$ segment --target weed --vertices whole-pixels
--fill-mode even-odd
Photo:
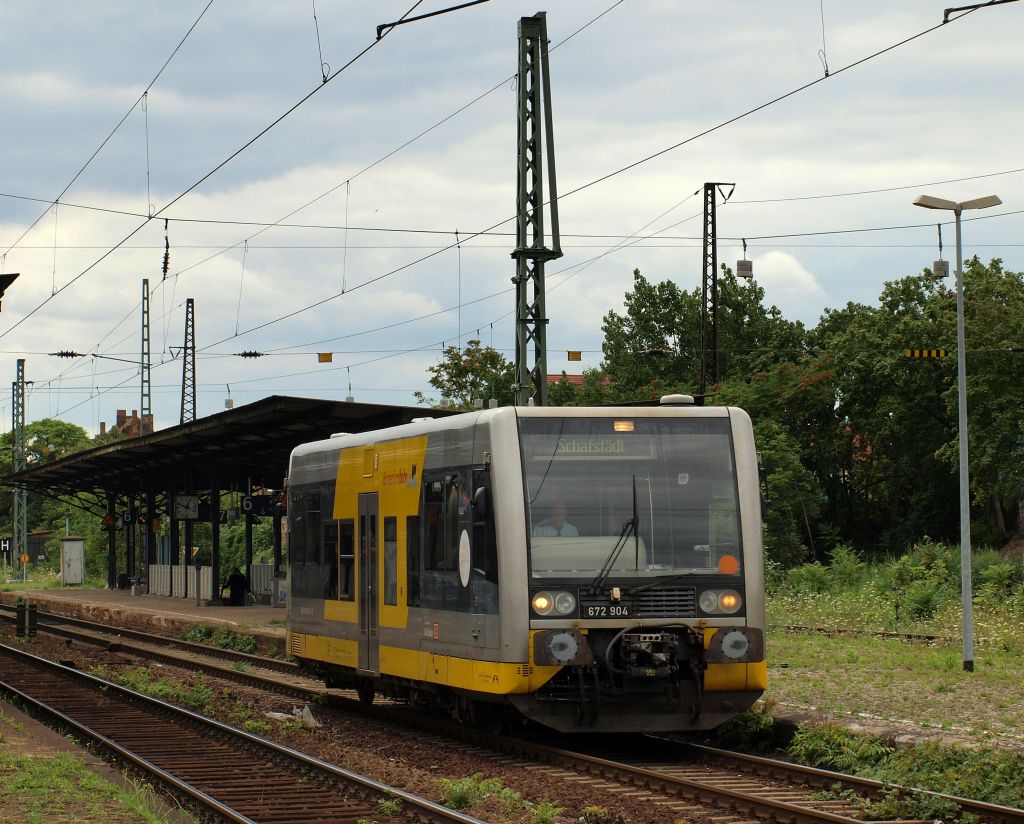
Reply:
[[[598,806],[587,806],[583,810],[579,820],[583,824],[628,824],[628,820],[623,814],[609,812],[606,808]]]
[[[212,643],[220,648],[238,651],[253,654],[256,652],[257,646],[255,638],[247,634],[237,634],[228,626],[224,624],[211,639]]]
[[[242,727],[249,732],[257,735],[266,736],[272,732],[272,725],[265,721],[257,719],[250,719],[242,722]]]
[[[498,798],[504,803],[506,809],[506,813],[510,816],[518,810],[529,807],[529,802],[525,800],[521,793],[505,786],[497,794]]]
[[[250,667],[249,663],[245,661],[235,661],[230,664],[232,669],[239,672],[244,673],[249,671]]]
[[[376,806],[379,814],[383,816],[394,816],[401,812],[403,805],[402,800],[394,797],[386,797],[378,799]]]
[[[791,742],[788,753],[792,758],[815,767],[851,772],[878,764],[894,751],[874,736],[856,734],[845,728],[824,724],[808,724],[799,729]]]
[[[193,643],[205,644],[209,642],[213,635],[211,627],[205,624],[197,624],[177,637],[181,640]]]
[[[558,816],[565,811],[565,808],[557,806],[549,801],[545,800],[535,805],[531,806],[531,824],[550,824]]]
[[[756,752],[769,752],[777,747],[777,735],[774,718],[772,712],[775,706],[775,701],[760,701],[751,708],[729,720],[714,731],[714,739],[718,745]]]
[[[484,779],[482,773],[477,773],[460,779],[437,779],[442,791],[442,805],[454,810],[464,810],[482,802],[489,796],[499,792],[502,788],[502,782],[497,779]]]

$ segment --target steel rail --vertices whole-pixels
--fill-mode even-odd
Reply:
[[[211,675],[245,685],[268,690],[306,701],[315,701],[329,694],[325,686],[306,686],[255,672],[238,670],[231,667],[186,656],[199,655],[225,661],[225,656],[210,656],[210,648],[200,647],[194,651],[190,649],[176,654],[172,647],[166,651],[158,646],[140,646],[142,642],[132,643],[110,633],[65,627],[58,624],[42,623],[37,626],[38,632],[78,641],[114,652],[120,651],[155,660],[174,666]],[[302,678],[301,671],[288,674],[293,678]],[[11,620],[9,616],[0,615],[0,618]],[[260,662],[251,666],[263,666]]]
[[[986,820],[1002,822],[1006,824],[1024,824],[1024,809],[1017,808],[945,794],[925,789],[884,782],[769,758],[715,748],[690,742],[683,742],[652,736],[658,740],[668,740],[708,757],[782,773],[797,774],[823,787],[839,783],[863,789],[875,793],[892,790],[928,796],[956,803],[964,810],[975,814]]]
[[[321,778],[352,787],[362,794],[379,798],[400,799],[406,807],[405,811],[424,821],[455,822],[459,824],[486,824],[479,819],[447,808],[414,794],[390,786],[281,744],[111,682],[1,643],[0,653],[92,688],[144,706],[157,713],[171,716],[209,733],[213,732],[236,744],[251,747],[271,757],[284,760],[292,767],[316,774]],[[65,719],[75,728],[104,746],[109,738],[26,693],[17,687],[6,682],[7,675],[0,675],[0,688],[18,696],[52,717],[60,717],[62,724]],[[113,741],[118,750],[126,753],[129,761],[149,771],[150,762]],[[224,810],[216,811],[233,821],[248,822],[252,821],[223,804]],[[181,790],[198,800],[206,794],[189,785]],[[186,784],[170,775],[174,781]],[[232,818],[233,813],[241,817]]]
[[[685,797],[700,802],[711,801],[744,815],[753,815],[790,824],[864,824],[858,819],[729,788],[708,782],[673,776],[666,773],[568,750],[564,750],[540,744],[524,742],[523,750],[550,762],[585,770],[599,777],[626,781],[637,786]]]
[[[184,640],[128,628],[103,624],[85,619],[39,610],[37,614],[39,618],[80,627],[104,634],[114,634],[157,645],[174,646],[197,653],[233,661],[240,661],[252,665],[285,673],[299,674],[302,668],[293,662]],[[13,614],[16,608],[8,604],[0,604],[0,611]]]

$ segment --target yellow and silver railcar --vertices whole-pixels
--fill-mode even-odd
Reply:
[[[712,728],[750,706],[766,687],[760,493],[750,418],[739,408],[683,406],[676,395],[656,407],[491,409],[302,445],[292,452],[288,482],[289,652],[334,685],[355,687],[365,701],[377,693],[445,709],[461,719],[491,718],[511,712],[562,731],[668,731]]]

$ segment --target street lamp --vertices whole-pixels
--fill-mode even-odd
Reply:
[[[919,195],[912,203],[925,208],[952,211],[955,216],[956,241],[957,333],[958,413],[959,452],[959,481],[963,630],[963,669],[971,673],[974,669],[970,525],[969,496],[967,406],[962,256],[961,245],[961,213],[965,210],[981,209],[999,205],[1003,202],[998,196],[991,195],[962,202],[958,202],[926,195]]]

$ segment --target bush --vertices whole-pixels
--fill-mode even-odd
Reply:
[[[851,588],[861,584],[864,578],[866,565],[860,558],[856,551],[846,544],[837,546],[829,553],[831,558],[830,571],[831,577],[835,584],[842,587]]]
[[[948,586],[938,585],[928,581],[917,581],[910,585],[899,597],[899,601],[903,606],[906,616],[918,620],[926,620],[932,618],[944,602],[952,593]]]
[[[1021,566],[1005,560],[999,560],[980,569],[977,577],[979,582],[978,593],[981,597],[996,598],[1012,594],[1021,584]]]
[[[772,711],[775,702],[769,701],[759,701],[754,706],[719,726],[713,733],[713,739],[718,745],[756,752],[769,752],[775,750],[778,744],[778,736]]]
[[[442,791],[442,805],[454,810],[463,810],[474,806],[482,802],[489,796],[501,790],[503,785],[499,779],[483,779],[483,773],[477,773],[460,779],[437,779]]]
[[[787,577],[789,585],[796,592],[801,594],[816,593],[824,593],[830,586],[830,578],[828,569],[818,562],[797,566],[790,571]]]
[[[819,768],[850,772],[861,771],[876,766],[894,750],[873,736],[857,734],[845,728],[826,724],[807,724],[798,730],[789,746],[788,755],[802,763]]]

